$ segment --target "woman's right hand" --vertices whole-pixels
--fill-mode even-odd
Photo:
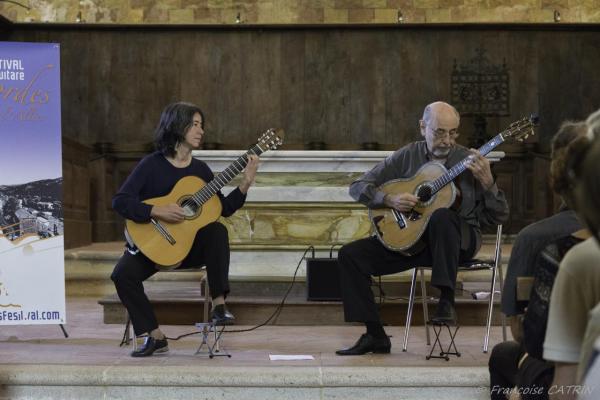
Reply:
[[[160,206],[155,205],[151,210],[151,217],[170,223],[178,223],[183,221],[185,216],[184,210],[180,206],[176,204],[170,204],[166,205]]]

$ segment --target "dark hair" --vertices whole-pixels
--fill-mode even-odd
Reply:
[[[598,168],[598,160],[600,156],[600,139],[595,139],[592,145],[581,164],[576,189],[576,194],[578,214],[582,216],[584,220],[598,241],[600,242],[600,210],[598,205],[600,204],[600,168]]]
[[[555,188],[555,191],[561,195],[569,207],[579,211],[579,204],[576,198],[575,188],[582,175],[582,163],[588,152],[591,143],[588,137],[585,135],[577,138],[570,143],[566,148],[564,154],[561,158],[560,164],[554,167],[558,171],[557,176],[561,178],[558,184],[560,187],[560,191]]]
[[[598,168],[598,161],[600,157],[600,112],[597,111],[589,117],[587,121],[589,128],[587,139],[587,146],[579,152],[579,161],[573,166],[572,173],[575,183],[575,194],[577,205],[577,211],[600,244],[600,241],[600,198],[600,168]]]
[[[166,156],[173,157],[176,152],[176,147],[179,142],[183,142],[185,134],[192,125],[194,114],[199,113],[202,120],[202,126],[204,126],[204,115],[200,108],[192,103],[182,102],[178,102],[167,105],[160,115],[160,120],[155,132],[155,148]]]
[[[564,121],[559,128],[557,132],[553,137],[551,141],[551,146],[552,158],[554,158],[557,152],[561,150],[566,148],[573,140],[581,136],[586,134],[588,128],[587,124],[583,121]]]
[[[567,164],[573,164],[573,158],[578,154],[581,149],[580,147],[582,143],[576,144],[570,149],[570,145],[579,141],[579,138],[585,138],[587,130],[587,126],[585,122],[581,122],[565,121],[554,136],[551,143],[552,155],[552,161],[550,167],[550,185],[555,192],[562,197],[569,207],[573,207],[573,193],[571,180],[568,173],[569,169]]]

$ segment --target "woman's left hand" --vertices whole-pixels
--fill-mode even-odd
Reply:
[[[244,171],[244,177],[242,182],[239,187],[242,193],[246,193],[250,187],[254,182],[256,174],[259,164],[259,157],[253,154],[248,156],[248,163]]]

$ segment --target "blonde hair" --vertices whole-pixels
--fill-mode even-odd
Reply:
[[[593,113],[588,116],[586,123],[588,127],[587,135],[590,140],[594,140],[594,138],[600,137],[600,109]]]

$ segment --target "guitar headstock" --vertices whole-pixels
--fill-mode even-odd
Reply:
[[[513,138],[520,141],[524,141],[526,139],[531,135],[535,134],[534,128],[538,125],[539,121],[539,116],[536,114],[531,114],[530,116],[521,119],[510,124],[508,128],[504,131],[501,134],[504,139]]]
[[[264,132],[259,138],[257,144],[262,150],[263,152],[267,150],[274,150],[283,144],[284,133],[283,129],[275,129],[271,128]]]

